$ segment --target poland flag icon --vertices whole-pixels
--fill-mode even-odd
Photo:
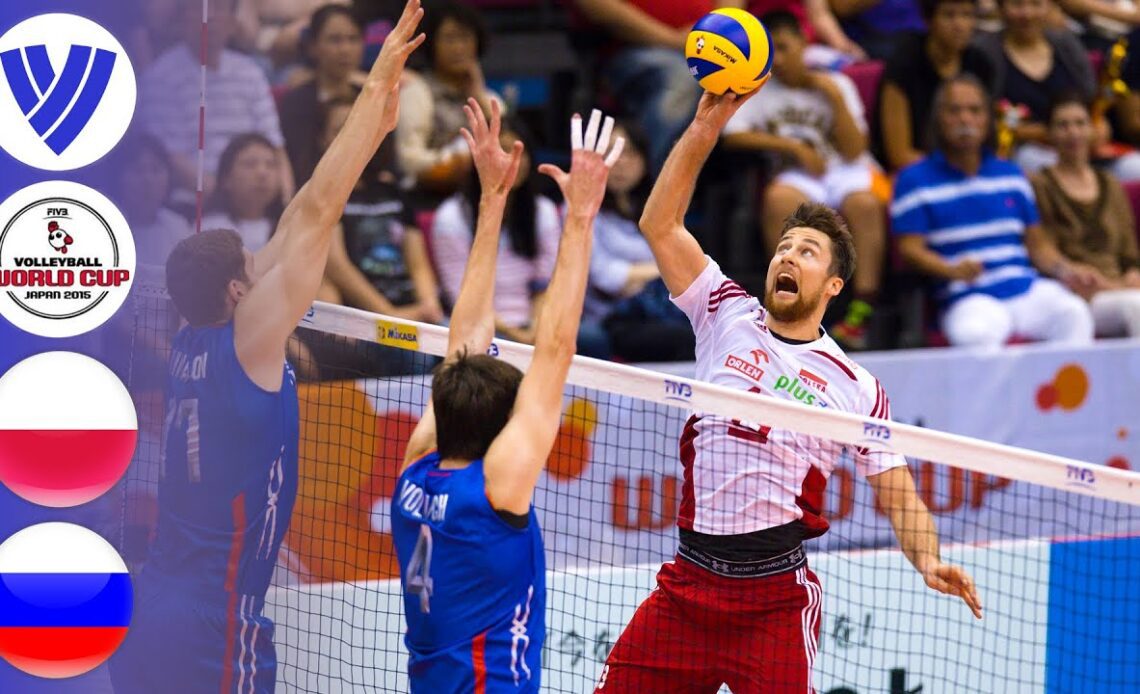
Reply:
[[[96,533],[77,525],[53,522],[35,525],[18,532],[0,544],[0,655],[13,666],[31,675],[47,678],[73,677],[94,669],[112,655],[126,636],[133,608],[133,587],[124,562],[112,546]]]
[[[25,359],[0,377],[0,482],[22,498],[43,506],[70,507],[94,500],[112,488],[127,470],[134,452],[137,439],[137,417],[129,392],[115,374],[95,359],[69,352],[48,352]]]

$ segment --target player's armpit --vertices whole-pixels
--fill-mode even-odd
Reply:
[[[408,440],[400,473],[401,475],[407,467],[437,447],[436,432],[436,422],[433,403],[430,399],[421,418],[417,424]]]
[[[290,277],[288,265],[281,262],[256,281],[245,297],[237,304],[234,317],[235,350],[240,364],[251,380],[260,387],[271,392],[277,392],[281,386],[287,339],[295,329],[316,295],[323,273],[312,272]]]
[[[495,509],[520,514],[528,513],[538,478],[552,449],[561,418],[562,386],[566,375],[551,367],[532,364],[520,387],[513,414],[501,433],[496,437],[484,458],[484,470],[487,495]]]
[[[662,278],[673,297],[684,293],[707,265],[707,258],[698,242],[682,224],[655,234],[644,233],[649,243]]]

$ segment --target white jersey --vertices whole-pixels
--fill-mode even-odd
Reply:
[[[694,411],[681,436],[681,458],[684,470],[683,493],[677,524],[683,529],[711,535],[746,534],[799,521],[804,539],[824,534],[828,526],[822,515],[824,487],[831,472],[845,453],[852,455],[858,472],[867,477],[907,463],[900,454],[868,451],[827,439]],[[698,380],[822,407],[890,420],[890,404],[882,387],[872,375],[847,357],[827,334],[812,342],[794,344],[774,336],[765,325],[766,312],[758,300],[724,275],[717,263],[709,258],[707,267],[682,295],[672,300],[690,318],[696,337],[696,376]]]

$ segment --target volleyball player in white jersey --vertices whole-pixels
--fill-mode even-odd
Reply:
[[[596,692],[715,692],[726,682],[735,694],[763,692],[812,692],[811,669],[817,649],[822,588],[808,566],[802,542],[828,531],[822,508],[825,482],[848,446],[823,438],[695,412],[684,427],[679,447],[684,476],[677,558],[660,569],[657,588],[642,604],[608,656]],[[805,203],[790,217],[769,267],[763,304],[723,274],[682,224],[699,172],[724,126],[746,98],[704,94],[694,120],[668,158],[640,222],[674,302],[689,316],[696,335],[697,379],[725,386],[889,420],[890,404],[878,380],[848,358],[820,326],[827,304],[853,275],[855,259],[852,238],[842,220],[828,207]],[[979,619],[982,609],[972,580],[962,568],[942,563],[934,521],[919,497],[903,456],[852,448],[856,468],[870,483],[906,555],[930,588],[961,597]]]

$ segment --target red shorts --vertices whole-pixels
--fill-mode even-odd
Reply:
[[[811,672],[818,645],[822,591],[818,578],[806,565],[796,570],[764,578],[731,578],[719,576],[679,557],[659,570],[657,587],[641,605],[611,651],[596,686],[595,694],[654,694],[715,693],[723,682],[736,694],[815,692],[811,685]]]

